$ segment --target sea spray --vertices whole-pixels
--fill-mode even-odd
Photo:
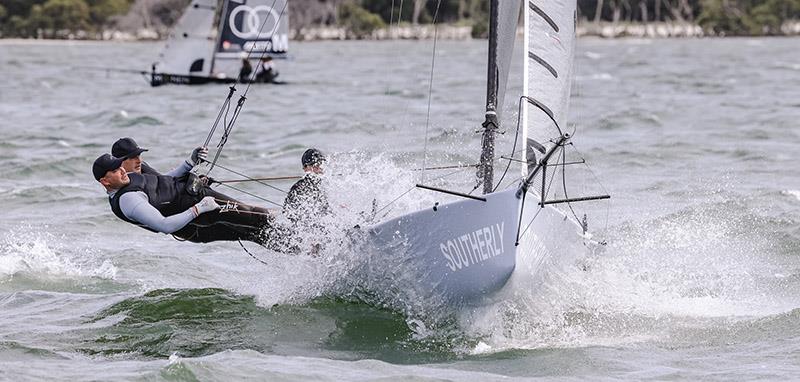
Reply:
[[[108,259],[102,259],[92,247],[73,242],[64,236],[58,236],[47,232],[48,227],[19,226],[3,235],[0,245],[0,279],[11,279],[15,275],[23,273],[36,277],[88,277],[106,279],[114,279],[117,274],[117,269]]]
[[[488,345],[493,351],[558,347],[614,346],[650,340],[677,340],[674,336],[687,334],[687,328],[726,325],[784,313],[796,308],[796,298],[789,291],[799,288],[797,279],[781,274],[783,269],[797,269],[798,259],[770,255],[781,251],[773,235],[758,234],[752,228],[776,225],[774,221],[762,217],[736,202],[722,202],[684,210],[634,225],[628,224],[612,228],[603,234],[609,238],[608,247],[601,246],[585,260],[549,273],[541,288],[533,288],[525,282],[510,283],[497,302],[463,314],[460,321],[466,332],[485,341],[475,352],[486,353]],[[517,269],[526,267],[523,258]]]

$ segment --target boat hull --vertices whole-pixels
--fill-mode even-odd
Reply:
[[[420,300],[451,305],[473,303],[501,289],[515,272],[519,258],[525,258],[524,270],[525,277],[534,276],[545,260],[556,257],[563,260],[562,252],[577,253],[575,248],[584,246],[579,225],[558,210],[551,207],[540,208],[533,195],[529,195],[524,208],[514,189],[486,195],[486,202],[468,199],[434,207],[398,217],[369,228],[367,232],[371,249],[370,263],[366,271],[375,281],[371,285],[399,295],[401,300]],[[525,232],[516,246],[520,212],[523,212],[522,227]],[[379,280],[387,280],[382,286]]]
[[[236,82],[236,78],[220,78],[200,76],[185,75],[162,73],[153,73],[151,76],[151,86],[155,87],[167,84],[192,85],[199,85],[212,83],[217,84],[227,84]]]

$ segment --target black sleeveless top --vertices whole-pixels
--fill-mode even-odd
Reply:
[[[186,192],[186,176],[176,178],[172,176],[129,173],[130,183],[117,191],[109,200],[113,213],[119,218],[125,221],[139,226],[152,231],[153,230],[137,222],[126,217],[123,213],[119,205],[119,201],[121,196],[128,192],[135,192],[140,191],[146,193],[150,205],[157,209],[164,216],[171,216],[182,212],[194,205],[202,199],[202,195],[193,196]]]

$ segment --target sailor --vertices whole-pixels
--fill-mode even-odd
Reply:
[[[321,151],[315,148],[310,148],[303,153],[301,160],[304,176],[293,185],[288,193],[283,206],[283,211],[287,218],[295,225],[300,224],[304,221],[314,222],[318,222],[320,217],[330,214],[331,211],[325,191],[321,187],[323,171],[323,164],[327,159]]]
[[[274,64],[272,61],[272,57],[268,56],[264,56],[261,60],[259,64],[256,69],[256,74],[254,82],[273,83],[275,82],[275,78],[280,74],[275,69]]]
[[[141,154],[149,149],[141,148],[132,138],[126,137],[117,140],[112,146],[112,156],[116,158],[120,158],[124,159],[122,166],[128,172],[132,172],[156,175],[162,175],[156,170],[141,159]],[[164,175],[179,177],[185,175],[195,166],[207,158],[208,150],[206,147],[198,147],[193,150],[189,158],[183,162],[178,166]]]
[[[289,223],[285,230],[284,252],[302,252],[307,249],[313,257],[321,251],[328,232],[324,218],[332,213],[326,193],[322,187],[323,175],[323,166],[326,159],[322,152],[315,148],[311,148],[305,151],[301,159],[302,166],[305,173],[303,177],[294,184],[289,191],[285,200],[282,211]]]
[[[206,185],[199,184],[195,175],[190,173],[182,177],[175,177],[163,175],[141,174],[134,172],[128,173],[122,166],[123,159],[104,154],[95,160],[92,168],[95,179],[106,188],[112,210],[116,216],[123,220],[154,232],[172,234],[177,238],[200,243],[222,240],[248,240],[269,247],[276,232],[272,223],[274,219],[271,212],[267,209],[246,205],[213,190]]]
[[[250,81],[250,74],[251,76],[253,70],[248,58],[243,58],[242,61],[242,66],[239,73],[238,79],[240,83],[249,83]]]

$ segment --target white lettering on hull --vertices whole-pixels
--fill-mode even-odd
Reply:
[[[447,262],[447,266],[454,272],[488,260],[504,253],[504,243],[503,239],[504,227],[504,222],[500,223],[478,229],[474,231],[440,243],[440,250]]]

